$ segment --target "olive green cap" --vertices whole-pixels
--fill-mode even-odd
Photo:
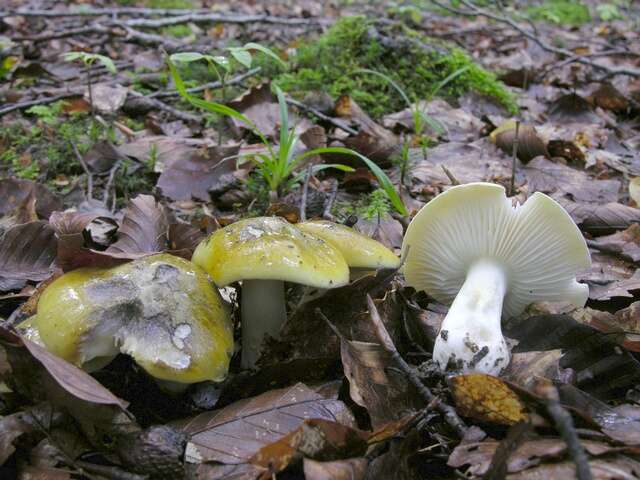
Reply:
[[[349,271],[347,263],[340,252],[331,245],[320,238],[306,233],[279,217],[257,217],[239,221],[216,231],[200,243],[193,254],[192,261],[208,272],[218,286],[222,287],[241,280],[280,280],[320,288],[332,288],[346,285],[349,280]]]
[[[381,243],[346,226],[323,220],[315,220],[297,224],[298,228],[306,233],[322,239],[341,252],[349,267],[374,269],[387,268],[398,268],[401,260],[395,254]]]

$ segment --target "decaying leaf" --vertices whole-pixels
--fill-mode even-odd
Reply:
[[[262,447],[279,440],[285,435],[295,430],[307,419],[322,419],[354,427],[353,420],[345,405],[340,401],[324,397],[301,383],[292,387],[268,392],[253,398],[241,400],[222,409],[204,413],[191,419],[178,422],[177,426],[191,436],[186,448],[186,461],[191,463],[216,462],[227,464],[240,464],[248,462]],[[228,441],[233,437],[233,442]]]
[[[619,255],[624,258],[633,262],[640,262],[640,224],[635,223],[623,231],[611,235],[599,237],[591,243],[602,251]]]
[[[303,465],[305,480],[364,480],[367,471],[368,461],[364,458],[353,458],[344,460],[328,461],[320,462],[308,458],[304,458]]]
[[[174,161],[168,164],[158,179],[157,185],[162,191],[163,195],[173,200],[189,200],[193,198],[205,201],[210,201],[209,191],[213,189],[221,190],[224,186],[228,187],[236,181],[236,162],[234,156],[238,154],[239,146],[231,147],[217,147],[193,149],[191,155],[185,156],[178,161]]]
[[[0,291],[16,290],[21,288],[29,281],[42,281],[51,275],[55,267],[57,244],[54,231],[47,222],[37,221],[15,226],[8,230],[0,239]]]
[[[496,377],[483,374],[457,375],[447,380],[459,413],[463,416],[470,417],[478,421],[506,425],[510,425],[527,420],[528,416],[525,406],[516,393],[508,387],[506,383]]]
[[[0,216],[5,215],[13,211],[27,199],[30,195],[34,194],[36,202],[35,205],[36,212],[41,219],[48,219],[51,213],[62,208],[62,203],[61,199],[51,193],[48,189],[41,185],[29,180],[12,178],[0,179],[0,199],[3,199],[0,203]]]
[[[107,249],[106,253],[139,255],[160,252],[167,249],[168,243],[169,219],[165,207],[161,205],[150,195],[137,195],[129,204],[125,212],[121,227],[118,232],[118,241]]]

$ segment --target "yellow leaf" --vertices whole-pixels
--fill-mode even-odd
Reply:
[[[529,419],[524,405],[518,396],[501,379],[485,374],[470,374],[453,377],[448,381],[459,414],[482,422],[506,425],[510,425]]]

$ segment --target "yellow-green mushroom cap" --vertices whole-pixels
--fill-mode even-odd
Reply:
[[[327,242],[313,235],[309,235],[279,217],[257,217],[239,221],[214,232],[197,247],[191,260],[208,272],[217,285],[221,287],[242,280],[278,280],[296,283],[319,288],[333,288],[345,285],[349,280],[348,264],[339,251]]]
[[[346,226],[323,220],[315,220],[297,224],[297,228],[306,233],[322,239],[341,252],[347,263],[350,267],[371,269],[390,268],[397,268],[400,264],[400,259],[390,250],[379,242],[356,231]]]
[[[83,268],[66,273],[46,288],[39,299],[35,323],[41,340],[49,351],[78,366],[87,367],[104,364],[121,352],[129,355],[151,375],[157,379],[186,384],[209,380],[220,381],[226,376],[233,349],[232,324],[218,291],[210,282],[205,272],[189,261],[167,254],[160,254],[147,257],[113,268]]]

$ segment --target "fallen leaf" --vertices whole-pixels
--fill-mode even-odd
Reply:
[[[625,230],[611,235],[598,237],[597,239],[593,240],[591,245],[602,251],[609,253],[616,254],[632,262],[640,262],[640,223],[634,223]]]
[[[191,437],[186,448],[185,459],[189,463],[216,462],[227,464],[244,464],[263,447],[278,440],[296,429],[307,419],[313,418],[342,423],[350,416],[346,407],[341,401],[326,398],[300,383],[292,387],[270,391],[256,397],[239,401],[222,409],[203,413],[193,418],[175,423]],[[345,423],[349,426],[354,425],[352,420]],[[231,443],[228,438],[234,438]]]
[[[270,84],[266,83],[255,86],[235,99],[229,102],[228,106],[235,109],[249,118],[260,132],[264,135],[268,137],[276,138],[279,132],[280,116],[280,111],[278,103],[271,90]],[[251,128],[241,121],[231,117],[231,122],[237,130],[245,130]],[[295,124],[290,117],[290,125]]]
[[[189,200],[193,198],[204,201],[210,201],[209,191],[213,189],[220,190],[225,186],[229,188],[236,180],[235,172],[236,168],[235,157],[240,149],[237,145],[233,147],[213,147],[205,149],[193,149],[190,156],[184,156],[179,160],[174,161],[167,165],[158,179],[157,186],[162,190],[162,194],[173,200]]]
[[[341,355],[345,375],[349,382],[349,395],[359,405],[367,409],[374,429],[392,420],[398,420],[420,407],[421,403],[409,386],[406,376],[402,373],[391,368],[394,364],[388,351],[378,344],[365,342],[350,341],[341,336]]]
[[[364,480],[367,471],[368,461],[366,458],[353,458],[349,459],[324,462],[317,461],[304,457],[303,464],[304,475],[306,480]]]
[[[28,180],[11,178],[0,179],[0,197],[2,201],[0,204],[0,217],[12,212],[27,199],[30,195],[34,194],[36,201],[35,207],[37,215],[42,219],[48,219],[51,213],[62,208],[62,201],[45,187],[32,181]]]
[[[139,162],[144,163],[148,162],[150,159],[154,159],[154,171],[158,173],[162,172],[166,166],[174,162],[179,162],[191,156],[194,149],[200,147],[212,147],[214,143],[208,140],[196,139],[185,139],[176,137],[158,136],[145,136],[128,143],[118,146],[117,149],[121,154],[135,159]]]
[[[250,462],[268,469],[272,476],[304,458],[324,461],[335,460],[363,455],[367,449],[367,439],[369,435],[365,432],[334,422],[322,419],[311,418],[304,420],[300,426],[277,441],[264,446],[251,457]]]
[[[106,254],[145,254],[161,252],[167,250],[168,242],[169,220],[165,207],[161,205],[150,195],[139,195],[131,200],[125,211],[121,226],[118,232],[118,240],[106,250]]]
[[[558,201],[572,217],[576,223],[580,225],[583,230],[595,232],[599,234],[603,234],[612,231],[624,229],[635,223],[640,222],[640,209],[632,207],[615,202],[607,203],[603,205],[588,203],[579,203],[560,198]]]
[[[501,380],[493,376],[482,374],[458,375],[447,380],[457,408],[460,415],[472,418],[478,421],[506,425],[512,425],[521,421],[527,421],[528,417],[525,406],[518,396]]]
[[[83,155],[83,160],[91,171],[97,173],[101,173],[109,171],[114,165],[118,161],[124,158],[121,152],[110,142],[106,140],[101,140],[91,146],[89,150]]]
[[[8,230],[0,239],[0,291],[16,290],[24,287],[27,281],[42,281],[51,275],[55,267],[57,244],[54,231],[47,222],[38,221],[15,226]]]
[[[640,208],[640,177],[636,177],[631,180],[629,184],[629,193],[630,197],[635,203],[636,207]]]
[[[189,224],[178,222],[170,224],[168,235],[169,246],[171,250],[189,250],[193,252],[199,243],[204,239],[205,235],[198,229]]]
[[[536,130],[532,125],[523,124],[518,126],[518,139],[517,156],[523,163],[527,163],[537,156],[549,157],[545,142],[541,139]],[[497,146],[501,149],[508,155],[513,155],[513,151],[516,138],[516,125],[514,121],[509,121],[499,127],[492,135]]]
[[[112,86],[105,84],[96,84],[92,86],[92,94],[90,97],[88,91],[86,91],[84,97],[85,101],[92,103],[94,108],[98,111],[104,114],[115,114],[124,104],[128,94],[128,88],[121,86]]]
[[[571,93],[562,96],[553,101],[549,109],[549,117],[554,121],[560,123],[568,123],[572,122],[587,123],[599,123],[600,119],[593,111],[589,102],[575,93]]]
[[[605,110],[618,111],[625,111],[629,106],[629,102],[625,96],[617,89],[609,83],[602,83],[599,88],[592,93],[589,98],[595,105]]]

